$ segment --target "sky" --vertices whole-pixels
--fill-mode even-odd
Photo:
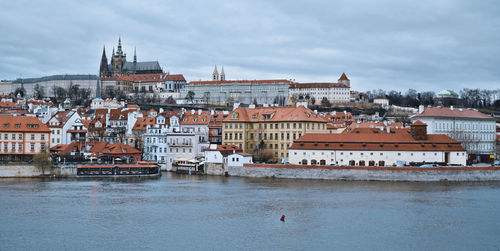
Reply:
[[[421,91],[459,90],[465,88],[500,89],[500,4],[495,0],[428,0],[410,1],[400,0],[292,1],[273,0],[231,1],[143,1],[84,1],[52,0],[48,1],[0,0],[0,79],[39,77],[56,74],[98,74],[103,45],[109,58],[120,36],[127,60],[131,61],[136,46],[138,61],[158,61],[164,70],[173,74],[183,74],[187,81],[210,80],[215,65],[224,67],[227,79],[290,79],[300,82],[335,82],[344,71],[351,80],[351,89],[362,91],[379,89],[404,91],[411,88]]]

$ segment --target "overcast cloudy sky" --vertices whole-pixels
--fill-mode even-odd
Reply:
[[[214,65],[223,65],[228,79],[254,79],[287,78],[302,82],[323,81],[336,81],[343,72],[347,72],[354,90],[390,89],[405,90],[409,88],[437,91],[442,89],[481,88],[500,88],[500,3],[495,0],[470,1],[466,0],[372,1],[314,1],[150,1],[79,1],[57,0],[46,1],[0,0],[0,79],[14,79],[20,77],[37,77],[54,74],[97,73],[103,46],[106,45],[108,58],[120,35],[128,60],[132,60],[134,46],[137,46],[138,61],[158,60],[163,68],[170,73],[182,73],[188,81],[210,79]]]

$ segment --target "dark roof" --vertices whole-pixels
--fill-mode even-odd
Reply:
[[[11,82],[15,83],[34,83],[47,81],[60,80],[96,80],[98,79],[97,75],[93,75],[89,74],[88,75],[82,74],[66,74],[64,75],[56,75],[46,76],[38,78],[23,78],[25,79],[19,78],[15,80]]]
[[[123,66],[122,69],[125,70],[135,70],[140,71],[147,70],[145,71],[152,70],[157,70],[161,71],[162,70],[158,61],[153,61],[139,62],[135,63],[126,61]]]

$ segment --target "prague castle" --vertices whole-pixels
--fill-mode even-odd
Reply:
[[[113,50],[110,64],[108,64],[108,60],[106,56],[105,47],[103,50],[100,66],[100,78],[113,77],[125,75],[140,74],[163,73],[163,72],[158,61],[151,61],[137,62],[137,56],[134,48],[134,56],[132,62],[126,60],[126,53],[123,52],[121,42],[121,37],[118,41],[117,51]]]

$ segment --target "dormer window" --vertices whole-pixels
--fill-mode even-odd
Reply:
[[[15,124],[15,128],[20,128],[20,124]]]
[[[238,119],[238,113],[234,112],[236,113],[233,113],[231,119]],[[254,114],[254,116],[255,116],[255,115]]]

